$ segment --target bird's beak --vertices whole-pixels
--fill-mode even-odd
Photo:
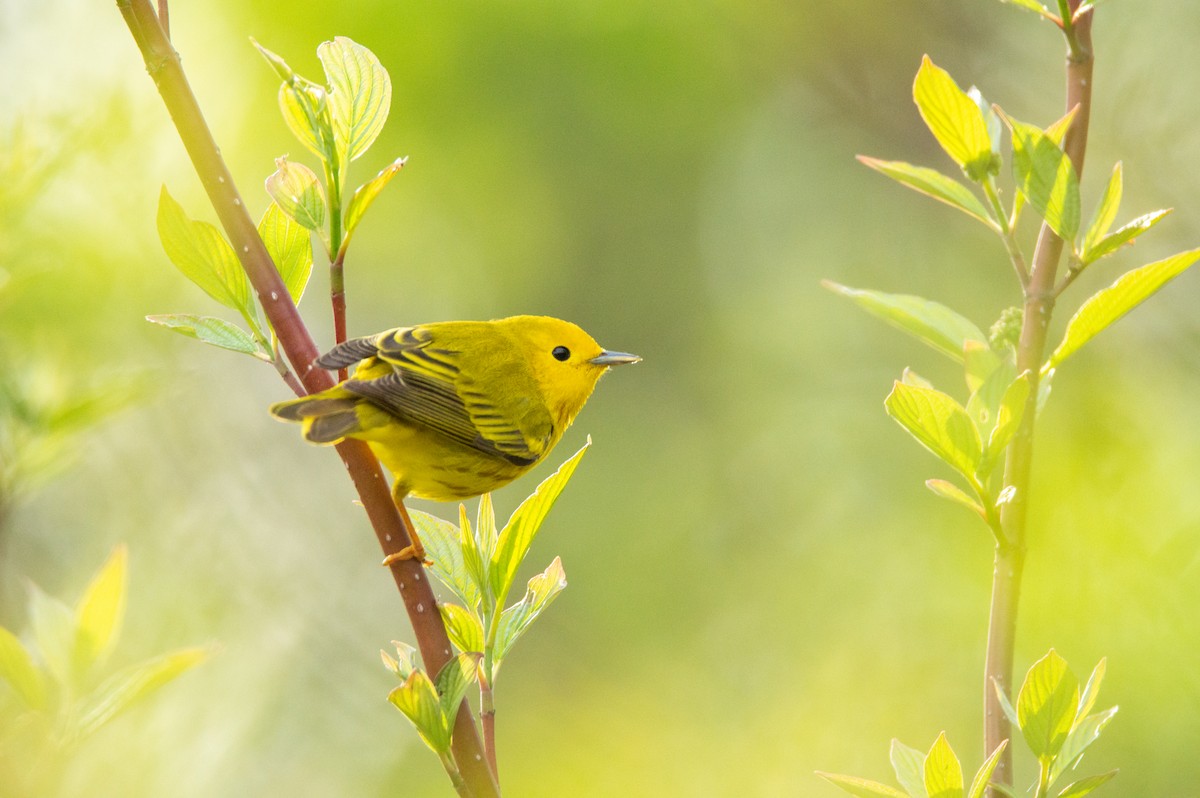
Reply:
[[[635,363],[641,361],[642,357],[632,354],[619,352],[603,351],[599,355],[589,360],[591,364],[602,366],[609,366]]]

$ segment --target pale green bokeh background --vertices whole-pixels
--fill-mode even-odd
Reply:
[[[175,4],[174,42],[254,216],[266,205],[260,185],[278,154],[309,159],[278,117],[275,77],[248,43],[251,34],[313,78],[320,41],[345,34],[374,49],[393,77],[393,109],[382,138],[353,169],[359,182],[401,154],[411,158],[360,227],[347,267],[351,334],[429,320],[544,313],[576,320],[608,347],[641,353],[645,363],[609,376],[551,461],[561,462],[591,434],[595,442],[536,545],[531,566],[562,556],[571,586],[509,658],[497,695],[502,776],[508,796],[836,796],[814,768],[889,779],[889,738],[926,748],[944,728],[972,772],[979,762],[981,670],[992,553],[984,528],[920,486],[923,478],[950,475],[883,415],[882,398],[906,364],[962,395],[957,374],[935,354],[819,288],[818,279],[925,295],[956,307],[986,327],[1016,296],[1001,246],[980,226],[855,164],[856,152],[952,168],[921,124],[908,92],[923,52],[1020,118],[1045,124],[1061,113],[1062,47],[1049,25],[997,2],[517,2],[502,3]],[[118,665],[172,647],[218,640],[221,654],[102,732],[73,765],[68,788],[91,796],[448,795],[441,768],[384,697],[392,683],[376,652],[411,631],[338,459],[266,416],[266,405],[289,394],[268,366],[151,328],[145,313],[220,311],[167,263],[153,228],[161,183],[199,217],[212,214],[113,3],[0,4],[0,115],[6,179],[0,237],[0,345],[7,369],[59,368],[79,378],[149,383],[139,402],[79,439],[74,464],[12,506],[4,531],[4,622],[22,618],[24,577],[71,601],[117,541],[131,545],[131,604]],[[1018,670],[1055,646],[1082,675],[1103,655],[1110,674],[1100,701],[1123,709],[1085,762],[1086,772],[1122,768],[1107,796],[1200,795],[1200,535],[1197,276],[1186,275],[1067,364],[1039,430]],[[1058,326],[1085,295],[1128,268],[1200,242],[1198,11],[1188,5],[1106,2],[1100,9],[1094,121],[1083,197],[1088,214],[1115,159],[1125,160],[1124,220],[1164,205],[1180,209],[1136,247],[1099,267],[1061,302]],[[325,277],[318,270],[302,309],[324,346],[330,341]],[[534,475],[496,497],[504,515],[537,483]],[[453,506],[419,505],[448,517]]]

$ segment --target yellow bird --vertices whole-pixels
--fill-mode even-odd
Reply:
[[[604,350],[576,324],[545,316],[520,316],[490,321],[451,321],[399,328],[342,343],[315,361],[318,367],[333,370],[358,364],[352,377],[325,391],[270,406],[270,412],[279,419],[301,423],[306,440],[319,444],[336,444],[346,437],[364,440],[394,475],[393,494],[397,501],[409,495],[443,501],[464,499],[500,488],[532,468],[552,450],[591,394],[598,380],[611,366],[639,362],[639,356]],[[419,540],[407,555],[424,559]]]

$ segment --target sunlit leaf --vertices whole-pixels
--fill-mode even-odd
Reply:
[[[1061,147],[1066,133],[1073,122],[1080,107],[1076,105],[1062,117],[1057,120],[1045,129],[1045,134],[1057,146]],[[1015,194],[1013,202],[1013,211],[1010,226],[1015,228],[1025,201],[1025,196],[1019,189]]]
[[[313,251],[308,230],[285,213],[276,202],[272,202],[266,210],[258,226],[258,232],[278,270],[285,286],[294,303],[298,304],[309,281],[313,264]]]
[[[963,798],[963,777],[960,763],[948,742],[943,731],[934,743],[924,761],[924,782],[929,798]]]
[[[110,678],[96,690],[91,704],[81,717],[79,723],[79,735],[84,737],[92,733],[121,712],[133,706],[136,702],[161,688],[192,668],[204,662],[211,654],[211,648],[189,648],[168,653],[148,660],[125,670]]]
[[[887,785],[862,778],[817,771],[816,775],[820,776],[844,791],[859,798],[909,798],[907,794]]]
[[[902,372],[900,381],[907,385],[918,387],[931,389],[934,387],[932,383],[910,368],[905,367]]]
[[[343,242],[343,249],[347,244],[361,219],[375,199],[406,163],[407,158],[398,158],[393,163],[386,167],[373,178],[361,186],[355,191],[347,208],[344,225],[345,231]]]
[[[904,744],[897,739],[892,739],[890,753],[890,760],[898,781],[907,794],[912,798],[927,798],[924,779],[924,765],[926,754],[918,749],[912,748]]]
[[[897,161],[885,161],[861,155],[857,159],[865,165],[881,173],[904,185],[964,212],[994,229],[998,228],[979,199],[968,189],[957,181],[935,170]]]
[[[441,709],[446,727],[447,742],[449,740],[455,717],[468,688],[478,680],[478,665],[480,654],[468,652],[458,654],[444,665],[436,679],[436,683]]]
[[[822,286],[857,303],[863,309],[912,335],[958,362],[963,362],[964,344],[970,340],[986,342],[986,337],[980,329],[967,319],[944,305],[917,296],[888,293],[850,288],[825,279]]]
[[[314,154],[327,160],[332,156],[332,131],[322,132],[322,117],[327,102],[324,88],[296,74],[283,58],[251,39],[253,44],[272,67],[283,82],[279,92],[279,103],[285,122],[299,141]],[[328,146],[322,142],[328,138]]]
[[[528,497],[514,512],[499,535],[491,560],[490,573],[493,595],[498,603],[502,604],[510,589],[518,567],[525,557],[547,514],[570,479],[580,460],[592,443],[588,442],[561,466],[558,470],[539,485],[534,494]]]
[[[983,116],[991,145],[992,152],[998,168],[1003,126],[993,106],[982,95],[981,91],[977,87],[973,86],[966,91],[968,97],[976,104]]]
[[[1085,235],[1082,250],[1086,253],[1094,248],[1095,244],[1108,233],[1116,218],[1122,197],[1123,189],[1123,167],[1121,162],[1117,162],[1112,171],[1110,178]]]
[[[1113,707],[1107,710],[1086,716],[1074,725],[1058,753],[1051,770],[1051,784],[1068,770],[1076,767],[1088,747],[1097,740],[1103,730],[1118,712],[1118,707]]]
[[[1013,706],[1008,696],[995,679],[992,679],[992,685],[994,693],[1002,710],[1009,722],[1015,726],[1020,727],[1020,722],[1016,710]]]
[[[556,557],[545,571],[529,580],[526,593],[520,601],[503,611],[499,620],[494,647],[493,656],[497,669],[516,641],[567,585],[565,574],[560,559]]]
[[[403,684],[392,690],[387,699],[408,718],[424,742],[434,751],[440,754],[449,750],[450,740],[450,731],[447,727],[436,688],[424,671],[413,670]]]
[[[1003,739],[977,772],[968,791],[967,798],[983,798],[989,782],[1008,744],[1008,740]]]
[[[232,248],[213,225],[204,222],[190,220],[181,207],[169,194],[165,186],[161,190],[157,218],[157,227],[161,242],[170,260],[182,273],[214,299],[227,307],[249,314],[254,313],[248,280]]]
[[[312,231],[322,231],[326,216],[326,202],[325,191],[316,174],[304,164],[292,162],[286,156],[275,159],[277,169],[265,181],[266,190],[283,212],[303,227]]]
[[[919,388],[896,382],[885,403],[888,414],[934,454],[973,481],[981,457],[981,443],[978,431],[965,410],[951,397],[937,390]]]
[[[925,484],[934,494],[971,510],[986,520],[986,512],[976,500],[956,485],[948,481],[940,479],[927,479]]]
[[[1029,395],[1031,376],[1029,372],[1025,372],[1009,385],[1000,403],[996,423],[990,434],[986,449],[987,457],[994,462],[1013,438],[1021,422]]]
[[[971,395],[965,407],[984,440],[995,427],[1004,396],[1015,377],[1015,366],[1009,361],[1005,359]]]
[[[1137,218],[1111,233],[1102,237],[1089,249],[1084,251],[1082,259],[1083,264],[1089,264],[1114,252],[1121,247],[1127,244],[1133,243],[1135,239],[1147,231],[1170,213],[1172,209],[1165,209],[1152,212]]]
[[[1040,129],[1006,116],[1005,119],[1012,131],[1014,179],[1019,190],[1053,230],[1072,247],[1080,223],[1080,199],[1078,178],[1070,159],[1056,143]]]
[[[941,146],[972,180],[980,181],[994,168],[991,141],[983,114],[973,100],[962,91],[946,71],[934,65],[928,56],[924,56],[913,86],[913,96],[922,117]]]
[[[118,639],[125,606],[128,554],[125,545],[119,545],[85,591],[76,608],[77,635],[74,661],[76,672],[82,674],[105,661]]]
[[[1030,749],[1039,760],[1047,762],[1057,755],[1070,731],[1080,699],[1079,681],[1070,670],[1065,660],[1052,649],[1031,667],[1018,696],[1016,707],[1020,728]]]
[[[20,697],[27,707],[34,709],[43,709],[46,703],[46,694],[43,676],[37,668],[29,651],[24,647],[16,636],[4,627],[0,627],[0,678],[9,684]]]
[[[1087,716],[1092,710],[1098,697],[1098,693],[1105,676],[1107,662],[1106,658],[1101,658],[1093,670],[1082,694],[1076,716],[1077,723]]]
[[[1119,770],[1113,770],[1106,773],[1088,777],[1075,782],[1067,786],[1058,793],[1058,798],[1081,798],[1114,778],[1118,774]]]
[[[1111,285],[1089,298],[1069,321],[1063,338],[1043,370],[1056,367],[1100,332],[1123,316],[1193,264],[1200,256],[1200,249],[1193,249],[1141,267],[1128,272]]]
[[[462,652],[484,652],[483,632],[479,619],[471,612],[458,604],[442,603],[439,607],[449,637],[452,643]]]
[[[479,589],[464,563],[462,543],[462,531],[452,523],[416,509],[410,509],[409,513],[418,534],[425,547],[427,555],[434,564],[427,569],[454,593],[465,606],[471,608],[478,607],[480,599]]]
[[[147,315],[146,320],[152,323],[220,348],[269,360],[270,354],[256,340],[252,335],[236,325],[219,318],[189,314]]]
[[[362,155],[376,139],[383,127],[389,112],[391,100],[391,87],[389,75],[377,58],[370,50],[346,37],[335,37],[334,41],[326,41],[317,48],[317,54],[325,70],[329,88],[328,98],[335,141],[340,155],[340,163],[347,164]]]

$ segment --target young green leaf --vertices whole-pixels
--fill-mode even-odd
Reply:
[[[459,707],[468,688],[478,681],[480,653],[460,653],[444,665],[435,680],[448,744]]]
[[[973,498],[956,485],[948,481],[939,479],[927,479],[925,484],[935,495],[953,502],[973,511],[981,518],[986,520],[987,516],[983,507]]]
[[[1015,367],[1010,361],[1005,361],[989,375],[987,379],[972,393],[965,407],[980,433],[983,439],[994,429],[1005,393],[1015,377]]]
[[[403,684],[393,689],[388,695],[388,700],[409,719],[424,742],[436,753],[444,753],[449,750],[451,731],[447,729],[436,687],[423,670],[413,670]]]
[[[493,653],[494,668],[498,669],[501,662],[507,655],[516,641],[567,585],[565,574],[560,559],[556,556],[552,563],[540,574],[529,580],[526,593],[522,600],[502,612],[498,625]],[[494,673],[489,676],[494,679]]]
[[[464,531],[449,522],[419,510],[410,509],[409,514],[433,564],[429,568],[430,572],[455,594],[466,607],[473,609],[479,607],[480,597],[479,587],[464,563],[462,540]],[[465,531],[469,536],[470,531],[468,527]]]
[[[1051,769],[1050,783],[1054,783],[1062,774],[1076,766],[1088,747],[1097,740],[1104,729],[1117,713],[1119,707],[1113,707],[1105,711],[1093,714],[1076,721],[1056,757]]]
[[[1070,731],[1079,704],[1080,692],[1078,679],[1070,670],[1065,660],[1052,649],[1030,668],[1019,694],[1016,707],[1020,728],[1031,751],[1043,764],[1051,762],[1061,749]]]
[[[438,605],[449,636],[452,643],[462,652],[484,652],[483,630],[480,621],[472,612],[457,604],[446,603]]]
[[[935,170],[898,161],[885,161],[861,155],[856,158],[866,166],[875,170],[908,187],[962,211],[998,232],[1000,227],[991,218],[985,207],[974,194],[959,182]]]
[[[272,356],[250,334],[241,328],[220,318],[190,314],[147,315],[146,320],[152,323],[220,348],[253,356],[265,360],[270,360]]]
[[[816,774],[848,793],[859,798],[910,798],[907,794],[887,785],[862,778],[830,773],[816,770]]]
[[[885,402],[887,413],[931,452],[964,475],[973,483],[980,463],[981,445],[979,433],[964,408],[951,397],[939,391],[908,386],[897,381]]]
[[[251,39],[253,45],[272,67],[283,82],[279,92],[279,103],[285,122],[300,142],[314,154],[327,161],[333,158],[332,131],[329,127],[326,92],[323,88],[295,73],[283,58]]]
[[[24,647],[16,636],[4,627],[0,627],[0,677],[11,686],[28,708],[38,710],[46,706],[46,694],[43,676],[37,668],[29,651]]]
[[[992,686],[1001,708],[1006,717],[1012,725],[1020,727],[1020,721],[1016,711],[1004,690],[1000,686],[998,682],[993,678]]]
[[[213,225],[203,222],[190,220],[181,207],[169,194],[165,186],[161,190],[157,218],[157,227],[161,242],[171,262],[189,279],[219,303],[248,315],[254,313],[248,280],[232,248]]]
[[[580,460],[591,444],[590,437],[586,444],[562,465],[556,472],[541,483],[535,491],[516,509],[499,535],[489,566],[492,594],[498,604],[502,605],[512,585],[517,569],[527,553],[546,516],[571,477]]]
[[[118,638],[125,605],[127,574],[127,548],[121,544],[113,552],[87,588],[75,610],[77,634],[74,655],[75,673],[83,674],[102,663],[111,652]]]
[[[1012,133],[1014,178],[1018,189],[1052,229],[1066,242],[1072,246],[1080,224],[1080,199],[1078,178],[1070,159],[1048,135],[1036,127],[1004,116]]]
[[[1106,672],[1106,658],[1102,658],[1093,669],[1082,695],[1076,715],[1076,724],[1083,720],[1092,710],[1098,697],[1098,693]]]
[[[1043,372],[1058,365],[1103,330],[1119,319],[1193,264],[1200,256],[1200,249],[1193,249],[1141,267],[1128,272],[1111,285],[1089,298],[1069,321],[1064,337],[1043,368]]]
[[[1135,219],[1110,234],[1104,236],[1089,249],[1085,249],[1081,258],[1084,265],[1092,263],[1114,252],[1121,247],[1127,244],[1133,243],[1135,239],[1147,231],[1172,211],[1172,209],[1165,209],[1146,214]]]
[[[279,272],[286,289],[295,304],[299,303],[309,280],[313,264],[313,253],[308,230],[285,213],[276,202],[272,202],[266,210],[258,226],[258,232]]]
[[[983,798],[989,782],[999,762],[1002,755],[1008,744],[1008,740],[1003,739],[977,772],[968,791],[967,798]]]
[[[991,145],[992,152],[998,168],[1003,126],[993,106],[982,95],[981,91],[977,87],[973,86],[967,90],[967,96],[976,104],[983,116]]]
[[[924,782],[929,798],[964,798],[963,777],[960,763],[948,742],[943,731],[934,743],[924,761]]]
[[[959,87],[946,71],[935,65],[926,54],[914,82],[913,96],[922,117],[941,146],[972,181],[981,181],[997,167],[993,157],[991,142],[984,117],[976,103]]]
[[[207,659],[213,651],[207,648],[187,648],[161,655],[124,670],[107,680],[95,693],[92,703],[82,714],[79,722],[78,731],[80,737],[86,737],[120,713]]]
[[[986,459],[996,461],[1012,439],[1020,425],[1029,395],[1031,377],[1029,372],[1025,372],[1013,381],[1008,387],[1000,403],[995,426],[991,432],[986,447]]]
[[[1078,104],[1062,117],[1045,129],[1045,134],[1057,146],[1061,147],[1067,131],[1073,122],[1079,109]],[[1025,195],[1018,190],[1015,194],[1013,202],[1013,210],[1010,221],[1010,229],[1015,229],[1025,202]]]
[[[491,603],[492,597],[486,588],[490,584],[488,572],[488,561],[491,552],[485,553],[481,548],[479,532],[482,521],[473,530],[466,513],[465,505],[459,504],[460,524],[460,549],[465,569],[470,581],[476,588],[476,595],[488,602],[483,609],[490,612],[493,607]],[[480,519],[486,511],[491,520],[491,530],[495,528],[495,522],[490,493],[485,493],[480,498],[478,509]],[[471,606],[474,610],[479,611],[480,605],[478,600]],[[489,542],[489,546],[495,545]]]
[[[345,232],[342,246],[344,250],[354,231],[365,213],[375,199],[406,163],[407,158],[398,158],[393,163],[386,167],[373,178],[358,188],[353,195],[346,211],[345,224]]]
[[[931,382],[910,368],[906,366],[902,371],[900,381],[907,385],[916,387],[932,389],[934,386]]]
[[[890,759],[898,781],[908,795],[912,798],[929,798],[925,788],[924,771],[925,753],[906,745],[894,738],[891,742]]]
[[[1085,778],[1070,784],[1058,793],[1058,798],[1080,798],[1092,792],[1115,777],[1119,771],[1113,770],[1106,773]]]
[[[917,296],[885,293],[876,291],[855,289],[827,280],[822,280],[822,286],[835,293],[852,300],[865,310],[912,335],[958,362],[963,362],[964,345],[970,340],[986,342],[986,335],[970,321],[944,305]]]
[[[329,87],[328,99],[335,142],[339,153],[339,163],[345,165],[361,156],[373,143],[381,131],[388,115],[391,101],[391,87],[389,75],[377,58],[370,50],[346,37],[336,37],[333,41],[324,42],[317,48],[317,55],[324,68]]]
[[[316,174],[306,165],[290,161],[284,156],[276,159],[277,170],[264,181],[267,192],[284,213],[308,230],[321,232],[326,219],[326,202],[325,191]]]
[[[1117,162],[1114,166],[1110,178],[1085,235],[1083,245],[1084,254],[1093,249],[1098,241],[1107,234],[1116,218],[1122,197],[1123,189],[1123,167],[1121,162]]]

